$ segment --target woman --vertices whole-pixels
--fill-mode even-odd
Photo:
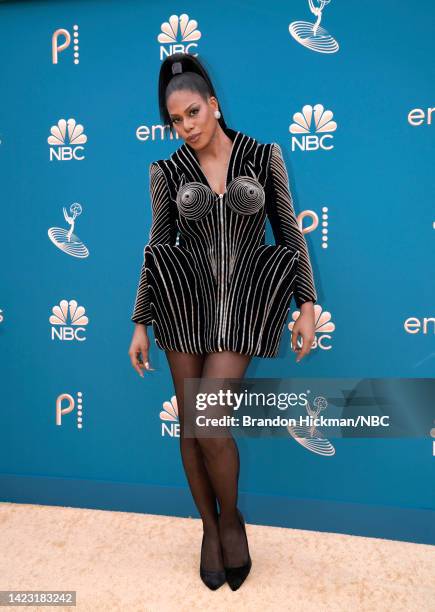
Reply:
[[[179,412],[181,457],[191,491],[203,523],[200,574],[208,588],[215,589],[227,581],[233,590],[239,588],[250,571],[251,561],[243,517],[237,507],[239,468],[238,448],[232,436],[211,438],[185,435],[184,379],[242,379],[253,356],[273,357],[277,355],[292,295],[301,311],[292,331],[292,349],[298,351],[297,362],[309,353],[315,335],[314,304],[317,298],[306,242],[295,217],[285,164],[278,144],[260,144],[253,137],[226,127],[211,80],[198,58],[178,52],[162,62],[159,79],[159,105],[163,123],[169,125],[185,142],[167,159],[158,160],[150,164],[150,192],[153,218],[148,242],[146,246],[132,318],[136,325],[129,352],[133,367],[143,377],[142,368],[150,370],[147,325],[152,325],[156,346],[165,351],[173,379]],[[276,245],[264,244],[266,217],[270,221]],[[298,334],[302,337],[302,348],[297,345]]]

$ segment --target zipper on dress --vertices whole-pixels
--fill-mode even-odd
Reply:
[[[218,194],[220,202],[219,210],[220,218],[221,245],[221,271],[219,309],[219,332],[218,347],[219,351],[223,350],[221,346],[222,332],[222,323],[224,303],[224,271],[225,259],[224,248],[225,242],[223,216],[223,194]]]

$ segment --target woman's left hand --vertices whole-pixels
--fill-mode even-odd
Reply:
[[[315,338],[315,326],[314,305],[312,301],[302,303],[300,310],[300,314],[293,326],[291,337],[291,346],[293,351],[298,353],[296,360],[297,363],[306,355],[310,352]],[[299,347],[297,343],[298,336],[300,334],[303,340],[302,347]]]

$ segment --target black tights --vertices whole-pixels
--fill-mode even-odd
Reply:
[[[180,426],[180,448],[183,465],[192,495],[203,522],[204,535],[201,562],[205,570],[222,570],[224,566],[237,567],[247,562],[248,554],[245,536],[237,515],[238,482],[239,478],[240,464],[238,448],[233,436],[208,438],[184,436],[184,378],[242,378],[249,364],[251,356],[229,351],[210,353],[203,355],[165,350],[172,376],[177,400]],[[218,512],[217,501],[219,505],[220,515],[218,520]]]

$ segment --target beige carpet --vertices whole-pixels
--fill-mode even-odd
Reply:
[[[352,612],[403,611],[433,612],[435,608],[435,547],[387,540],[247,524],[253,567],[246,581],[236,593],[226,584],[213,593],[203,584],[198,573],[199,555],[202,533],[201,522],[197,519],[73,508],[7,503],[0,503],[0,590],[75,590],[77,594],[77,609],[81,611],[191,611],[195,610],[244,611],[281,611]],[[47,607],[37,606],[24,609],[47,611]],[[75,608],[55,607],[56,610],[70,610]],[[2,607],[5,611],[18,608]]]

